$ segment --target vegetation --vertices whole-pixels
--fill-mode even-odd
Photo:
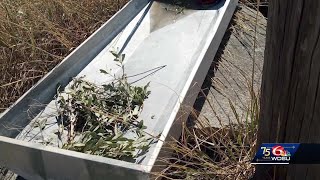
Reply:
[[[196,126],[190,127],[184,125],[182,135],[179,140],[174,140],[167,144],[167,151],[173,151],[173,156],[169,158],[164,158],[160,160],[165,166],[165,168],[162,172],[156,173],[157,176],[164,177],[168,179],[204,179],[208,180],[215,179],[248,179],[253,176],[255,170],[253,165],[251,165],[251,161],[255,153],[255,147],[257,135],[257,120],[259,112],[258,99],[252,93],[254,102],[249,106],[252,106],[243,119],[238,119],[240,122],[222,126],[221,128],[213,127],[208,118],[204,117],[197,117],[197,113],[195,112],[191,115],[195,120]],[[236,117],[238,112],[234,111]],[[231,102],[230,107],[234,106]],[[213,111],[216,111],[213,106]]]
[[[2,77],[0,81],[0,112],[4,110],[57,64],[76,47],[125,4],[128,0],[102,0],[96,1],[80,0],[0,0],[0,64]],[[60,110],[59,120],[62,126],[68,133],[68,139],[62,148],[93,154],[127,160],[134,158],[148,149],[146,143],[150,140],[144,132],[143,122],[137,118],[142,106],[143,101],[149,94],[147,87],[141,87],[131,86],[127,81],[124,75],[112,84],[100,86],[88,82],[81,78],[75,79],[70,91],[59,92],[57,99]],[[257,120],[259,112],[259,93],[253,89],[252,81],[248,76],[243,74],[251,100],[243,112],[244,116],[240,116],[232,101],[229,102],[230,108],[234,109],[232,118],[234,123],[214,128],[206,117],[199,117],[197,112],[191,113],[196,125],[191,127],[184,124],[181,138],[168,143],[167,147],[170,152],[174,152],[172,157],[160,160],[165,165],[164,172],[160,172],[156,175],[170,179],[248,179],[254,172],[254,167],[250,163],[253,154],[256,141]],[[236,28],[242,29],[243,33],[252,32],[260,25],[255,17],[244,17],[236,13],[237,23]],[[244,25],[249,21],[256,23],[254,28]],[[130,131],[134,135],[129,137],[123,134]],[[121,60],[122,56],[116,55],[116,59]],[[212,112],[216,113],[216,108],[212,106]],[[102,69],[101,73],[109,74]],[[138,154],[134,149],[141,150]],[[208,103],[212,103],[208,98]],[[256,52],[255,48],[251,51]]]
[[[190,118],[194,122],[184,124],[182,134],[179,139],[174,139],[166,144],[166,151],[170,152],[174,155],[168,158],[166,157],[159,160],[162,171],[155,173],[155,176],[167,179],[199,179],[203,180],[220,179],[248,179],[252,178],[255,172],[255,166],[251,164],[255,151],[257,140],[257,125],[260,109],[259,105],[260,103],[259,85],[256,84],[253,79],[260,79],[261,71],[259,77],[254,73],[259,70],[255,62],[257,57],[256,52],[258,47],[256,38],[258,33],[257,29],[265,29],[266,24],[259,22],[259,18],[264,18],[259,14],[252,13],[247,14],[237,11],[234,16],[234,21],[231,25],[230,30],[239,40],[245,34],[245,38],[249,38],[250,45],[246,44],[241,44],[251,53],[251,58],[245,61],[252,61],[252,71],[248,72],[248,69],[244,69],[233,64],[232,58],[228,59],[216,59],[217,64],[213,63],[213,67],[216,73],[220,69],[226,69],[225,78],[233,80],[231,82],[223,82],[217,79],[209,77],[208,81],[213,84],[214,93],[210,89],[208,95],[203,91],[198,95],[204,97],[210,108],[208,111],[213,114],[219,123],[213,126],[211,118],[201,114],[196,110],[192,111]],[[232,100],[232,96],[219,89],[220,86],[230,88],[234,87],[229,84],[232,83],[242,87],[245,94],[240,93],[236,90],[230,90],[235,97],[247,96],[249,101],[243,101],[240,109]],[[219,92],[223,96],[228,105],[222,107],[220,103],[207,97],[210,95],[214,98]],[[236,74],[229,73],[230,69],[238,69]],[[230,52],[221,49],[220,53],[230,54]],[[225,123],[225,119],[229,119],[229,123]],[[230,57],[238,58],[235,56],[231,55]],[[240,77],[236,77],[239,72]],[[260,35],[265,37],[265,34]]]
[[[87,0],[0,0],[0,73],[1,77],[0,82],[0,112],[4,110],[14,102],[34,84],[49,71],[54,67],[66,56],[122,7],[128,0],[101,0],[97,1]]]
[[[119,78],[112,74],[115,80],[113,82],[101,85],[94,84],[87,81],[82,78],[74,79],[70,88],[63,92],[58,93],[57,101],[59,116],[57,117],[61,131],[59,133],[59,138],[63,134],[63,130],[66,128],[68,132],[67,142],[64,142],[63,148],[80,152],[135,162],[135,158],[145,153],[148,149],[150,144],[153,139],[143,131],[146,127],[143,124],[143,120],[138,116],[142,109],[143,103],[150,93],[148,90],[148,84],[143,87],[135,86],[129,83],[124,73]],[[115,61],[119,62],[123,73],[124,67],[123,62],[125,55],[114,52]],[[101,74],[110,75],[107,71],[101,69]]]

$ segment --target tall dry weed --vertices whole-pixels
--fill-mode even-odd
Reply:
[[[0,112],[6,109],[42,77],[55,66],[76,47],[88,37],[122,7],[126,4],[127,0],[0,0],[0,77]]]

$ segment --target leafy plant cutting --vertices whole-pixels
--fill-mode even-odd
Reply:
[[[67,131],[67,139],[62,148],[85,153],[124,160],[133,161],[148,150],[150,144],[154,139],[144,132],[145,128],[143,120],[139,119],[139,115],[142,109],[144,100],[148,98],[150,91],[148,91],[149,84],[142,87],[130,84],[124,71],[124,62],[125,55],[113,51],[111,52],[115,57],[115,61],[118,62],[122,70],[122,75],[118,78],[113,74],[114,81],[110,83],[99,85],[89,82],[81,78],[74,79],[73,84],[65,92],[59,91],[56,99],[58,107],[59,114],[57,118],[59,126],[59,135],[63,135],[63,131]],[[112,75],[105,70],[99,70],[103,75]]]

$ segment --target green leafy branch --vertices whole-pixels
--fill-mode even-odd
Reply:
[[[142,109],[144,100],[148,98],[150,92],[148,89],[149,83],[144,86],[134,86],[129,83],[126,76],[123,63],[125,57],[124,53],[120,55],[115,52],[111,52],[115,56],[115,60],[122,69],[122,76],[119,78],[115,78],[113,82],[107,84],[99,85],[86,81],[82,78],[75,79],[69,90],[63,93],[59,92],[57,99],[58,108],[60,113],[58,118],[62,131],[67,129],[68,135],[67,143],[66,141],[62,148],[85,153],[124,160],[132,161],[139,156],[145,153],[149,148],[150,142],[154,139],[144,132],[145,127],[142,120],[138,118]],[[99,70],[103,74],[111,75],[105,70]]]

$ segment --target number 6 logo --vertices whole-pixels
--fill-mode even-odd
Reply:
[[[275,156],[286,156],[286,152],[284,148],[281,146],[274,146],[272,149],[272,154]]]

